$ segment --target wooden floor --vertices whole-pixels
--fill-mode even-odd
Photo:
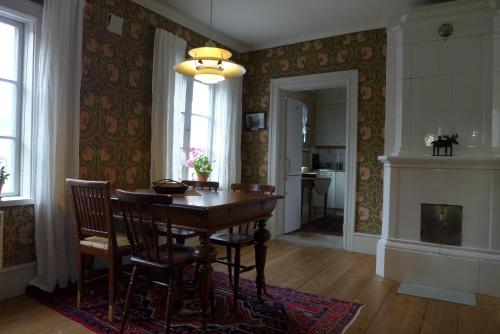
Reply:
[[[319,247],[306,246],[280,241],[273,241],[269,244],[266,277],[268,283],[273,285],[292,288],[308,292],[350,301],[356,301],[365,305],[357,320],[347,333],[468,333],[500,333],[500,299],[479,295],[477,299],[478,306],[474,307],[396,294],[398,283],[390,280],[383,279],[375,275],[375,257],[354,253],[350,253]],[[5,334],[91,333],[82,326],[25,296],[0,302],[0,333]],[[248,248],[243,254],[243,262],[252,262],[253,250]],[[246,273],[244,277],[253,278],[254,273]],[[224,269],[216,266],[218,270]]]

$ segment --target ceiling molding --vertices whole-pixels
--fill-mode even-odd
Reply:
[[[0,8],[10,12],[13,11],[22,16],[29,15],[30,17],[41,18],[43,10],[43,6],[35,1],[25,0],[0,0]]]
[[[375,29],[386,28],[388,25],[388,20],[384,20],[380,21],[377,21],[360,25],[355,25],[333,30],[314,33],[306,34],[301,35],[290,38],[280,39],[268,42],[252,45],[249,46],[251,51],[255,51],[270,48],[286,45],[309,41],[318,39],[331,37],[336,36],[363,31]]]
[[[210,27],[198,21],[188,17],[182,14],[170,6],[159,2],[156,0],[131,0],[134,2],[176,23],[193,30],[193,31],[209,38],[210,32]],[[250,50],[249,46],[238,41],[226,35],[213,30],[213,40],[219,43],[240,53],[248,52]]]

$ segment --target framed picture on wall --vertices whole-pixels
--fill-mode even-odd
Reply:
[[[245,130],[248,131],[256,131],[265,129],[265,113],[263,112],[253,112],[251,113],[246,113],[245,116]]]

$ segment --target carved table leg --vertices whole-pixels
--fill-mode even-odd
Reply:
[[[200,295],[200,309],[202,325],[204,332],[207,328],[207,322],[210,314],[209,307],[209,303],[212,298],[213,285],[212,280],[212,273],[213,269],[211,263],[215,262],[216,255],[216,251],[209,241],[209,234],[201,234],[199,238],[201,244],[195,249],[194,256],[197,262],[199,291]]]
[[[253,236],[255,241],[255,256],[256,270],[257,274],[256,277],[257,295],[260,300],[261,298],[261,291],[264,290],[265,294],[269,295],[266,290],[264,269],[265,269],[266,256],[267,252],[267,247],[265,244],[270,238],[270,232],[266,228],[266,220],[262,220],[258,222],[258,228],[254,232]]]

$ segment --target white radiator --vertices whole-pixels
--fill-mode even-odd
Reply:
[[[4,212],[2,211],[0,211],[0,270],[4,269],[3,268],[3,236],[4,218]]]

